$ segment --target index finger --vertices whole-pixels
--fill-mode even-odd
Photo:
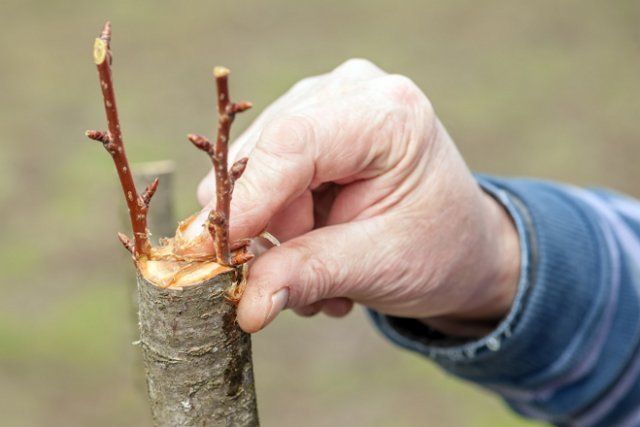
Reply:
[[[236,184],[231,204],[230,236],[232,240],[254,236],[264,230],[272,217],[308,189],[314,189],[326,182],[338,182],[342,184],[379,175],[390,166],[388,161],[389,145],[393,138],[391,126],[384,125],[395,107],[381,98],[383,94],[375,91],[359,90],[344,99],[330,100],[307,109],[294,115],[283,116],[265,126],[251,155],[243,176]]]

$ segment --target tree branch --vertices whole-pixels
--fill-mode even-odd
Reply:
[[[146,187],[145,191],[141,197],[141,199],[145,206],[148,208],[150,204],[151,199],[155,193],[158,187],[159,182],[159,178],[155,178],[153,182]]]
[[[133,255],[134,255],[135,249],[134,245],[127,236],[122,233],[118,232],[117,235],[119,240],[128,251]]]
[[[190,134],[186,136],[192,144],[197,148],[207,153],[213,158],[214,154],[214,150],[213,145],[206,137],[200,135],[194,134]]]
[[[216,262],[223,265],[231,265],[229,240],[228,242],[229,226],[230,202],[234,183],[242,174],[246,166],[247,158],[240,159],[228,170],[228,145],[231,126],[236,114],[248,110],[252,105],[248,102],[231,103],[229,95],[228,82],[229,69],[222,67],[214,67],[213,74],[216,82],[218,119],[217,135],[215,145],[201,135],[189,134],[188,138],[194,146],[208,154],[213,164],[216,182],[216,209],[210,213],[208,227],[214,241],[214,246],[216,254]]]
[[[106,22],[99,38],[95,39],[93,56],[98,72],[108,126],[108,132],[98,131],[86,131],[86,137],[101,142],[112,156],[126,201],[128,209],[134,237],[133,252],[135,258],[148,255],[150,248],[147,229],[147,214],[149,203],[157,186],[157,181],[147,188],[142,197],[138,194],[128,162],[122,138],[113,85],[111,66],[112,56],[110,48],[111,32],[110,22]]]

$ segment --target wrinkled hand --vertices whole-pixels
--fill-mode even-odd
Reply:
[[[408,77],[388,74],[366,60],[349,60],[328,74],[302,80],[269,107],[232,146],[230,159],[250,155],[247,169],[235,187],[231,211],[231,240],[253,236],[266,228],[284,243],[260,256],[251,267],[248,285],[238,308],[238,322],[243,329],[252,333],[264,327],[286,306],[305,316],[323,311],[336,317],[347,314],[355,301],[386,314],[421,319],[435,327],[463,335],[477,335],[485,324],[496,321],[509,310],[519,273],[518,239],[513,225],[503,208],[479,188],[445,129],[438,120],[428,99]],[[200,185],[198,195],[202,204],[214,203],[215,182],[211,173]]]

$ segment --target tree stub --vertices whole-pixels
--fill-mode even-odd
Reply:
[[[227,291],[232,285],[235,272],[231,271],[217,275],[206,281],[188,286],[163,288],[152,284],[139,273],[137,278],[139,303],[140,345],[142,350],[153,419],[156,426],[241,426],[251,427],[259,425],[253,375],[250,335],[242,331],[235,320],[236,306],[227,299]]]

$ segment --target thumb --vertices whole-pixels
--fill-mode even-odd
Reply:
[[[264,328],[285,308],[300,308],[325,299],[340,297],[347,297],[357,299],[365,294],[364,289],[370,294],[370,284],[374,281],[385,280],[380,274],[380,267],[384,258],[383,251],[375,250],[377,241],[374,237],[382,234],[378,219],[371,219],[321,228],[286,242],[282,245],[271,249],[257,259],[250,269],[247,287],[238,307],[237,320],[243,330],[252,333]]]

